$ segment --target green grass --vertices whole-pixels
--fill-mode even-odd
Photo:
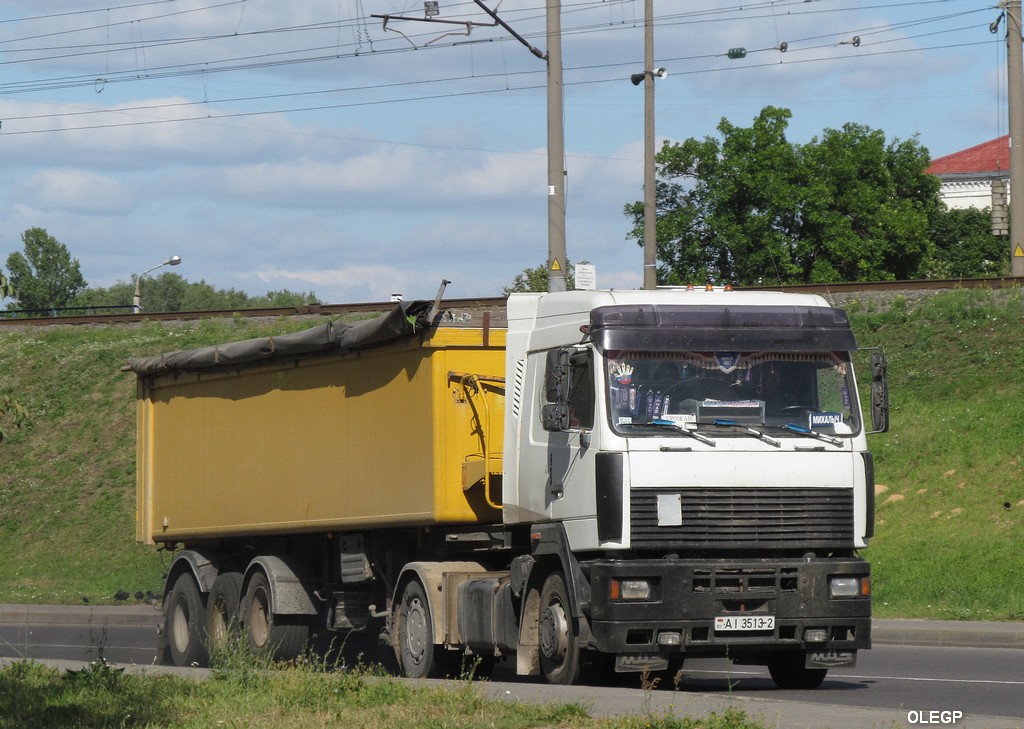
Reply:
[[[487,697],[481,685],[463,681],[436,688],[372,675],[363,670],[335,670],[308,663],[270,671],[256,660],[241,667],[234,665],[213,670],[213,677],[202,681],[167,675],[138,675],[98,662],[82,670],[61,672],[34,662],[20,661],[0,670],[0,729],[88,729],[94,727],[206,729],[210,727],[289,729],[344,726],[353,729],[484,729],[594,728],[599,729],[765,729],[763,723],[734,708],[699,718],[647,712],[616,718],[594,719],[580,703],[538,703],[501,701]]]
[[[862,305],[848,306],[860,343],[884,345],[889,362],[892,414],[891,431],[870,441],[876,459],[877,501],[876,535],[865,555],[872,562],[876,616],[980,620],[1024,620],[1024,594],[1017,588],[1024,566],[1021,536],[1024,531],[1024,326],[1024,295],[1017,289],[1003,292],[957,291],[933,295],[914,302],[898,299],[882,312]]]
[[[882,345],[888,354],[893,407],[891,432],[870,437],[879,488],[875,537],[865,555],[873,563],[876,616],[1024,621],[1024,595],[1016,587],[1024,570],[1021,536],[1024,524],[1024,356],[1024,295],[1016,289],[999,292],[963,290],[884,302],[867,299],[842,303],[850,312],[861,346]],[[7,436],[0,446],[0,601],[25,603],[112,602],[116,591],[160,593],[165,564],[160,552],[135,544],[134,375],[119,371],[130,357],[309,327],[311,320],[258,322],[236,319],[135,325],[0,329],[0,403],[11,397],[27,409],[32,424],[19,430],[6,420],[0,426]]]

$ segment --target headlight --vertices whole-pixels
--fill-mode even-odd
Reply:
[[[610,596],[612,600],[618,600],[641,601],[649,600],[651,595],[651,589],[649,581],[645,580],[620,580],[614,579],[610,581]]]
[[[836,598],[869,597],[870,593],[870,581],[868,577],[850,576],[833,576],[829,578],[829,597]]]

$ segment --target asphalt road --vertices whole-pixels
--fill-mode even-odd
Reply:
[[[552,687],[536,681],[495,679],[481,686],[493,695],[507,700],[581,702],[595,716],[644,712],[699,715],[736,706],[771,727],[820,727],[860,729],[924,726],[944,726],[998,729],[1024,729],[1024,624],[954,623],[927,621],[875,621],[875,647],[859,655],[857,668],[832,670],[822,687],[813,691],[784,691],[776,688],[764,669],[714,660],[688,661],[678,691],[668,684],[648,692],[638,689],[636,677],[626,677],[613,686]],[[159,610],[143,607],[0,606],[0,663],[26,658],[72,667],[100,658],[143,671],[171,671],[204,677],[205,671],[153,666]]]

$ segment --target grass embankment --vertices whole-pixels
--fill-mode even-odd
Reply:
[[[1024,594],[1015,588],[1024,572],[1024,550],[1020,549],[1024,512],[1024,432],[1020,426],[1024,416],[1024,297],[1019,289],[1007,292],[961,291],[938,293],[913,301],[847,302],[861,345],[882,345],[888,354],[893,407],[891,432],[870,437],[879,487],[876,535],[865,555],[873,563],[876,616],[948,619],[1024,620]],[[9,394],[28,409],[33,424],[0,442],[0,602],[49,603],[112,602],[116,591],[159,593],[164,565],[158,552],[134,543],[134,376],[119,370],[130,357],[309,327],[309,320],[259,323],[238,319],[192,323],[0,329],[0,399]]]
[[[869,305],[847,304],[861,345],[883,345],[889,361],[892,420],[890,432],[868,438],[876,460],[876,535],[865,555],[872,562],[876,616],[966,620],[1024,620],[1024,593],[1018,588],[1024,569],[1024,426],[1024,297],[1020,289],[998,292],[960,290],[932,295],[913,302],[897,298],[883,311],[871,311]]]

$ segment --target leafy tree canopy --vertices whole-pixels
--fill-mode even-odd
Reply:
[[[946,210],[932,221],[930,237],[933,244],[932,253],[923,270],[924,276],[932,278],[957,278],[1002,276],[1009,275],[1011,267],[1007,237],[991,235],[991,209],[966,208]]]
[[[78,260],[72,258],[66,246],[42,228],[34,227],[21,234],[25,252],[14,252],[8,256],[7,265],[18,308],[28,310],[61,308],[67,306],[88,285],[81,274]]]
[[[0,270],[0,300],[7,298],[14,298],[16,294],[14,287],[6,276]]]
[[[143,278],[140,288],[142,310],[150,312],[200,311],[295,307],[321,303],[313,292],[301,293],[287,290],[271,291],[261,296],[250,296],[244,292],[234,289],[218,289],[204,281],[189,282],[179,274],[166,272],[158,276]],[[75,299],[74,305],[82,307],[128,306],[132,304],[135,283],[120,281],[107,288],[89,288]]]
[[[678,284],[711,280],[739,283],[799,283],[912,278],[929,254],[929,224],[941,211],[938,178],[925,174],[930,154],[916,139],[887,141],[881,131],[853,123],[825,131],[806,144],[791,143],[785,138],[791,111],[770,106],[763,109],[750,127],[738,127],[723,118],[718,126],[719,136],[665,144],[656,157],[659,179],[657,188],[659,283]],[[643,242],[643,203],[637,202],[625,207],[635,226],[629,236]]]

